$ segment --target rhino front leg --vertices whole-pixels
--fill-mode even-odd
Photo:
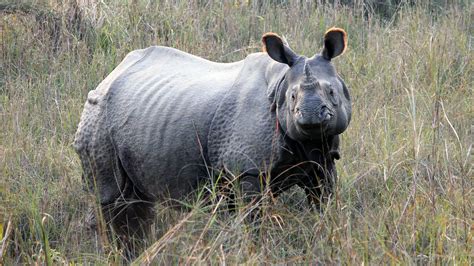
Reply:
[[[242,197],[243,203],[250,208],[250,209],[247,221],[251,223],[257,222],[261,216],[261,209],[259,205],[261,200],[260,200],[262,195],[261,184],[259,177],[247,175],[243,177],[239,180],[240,184],[240,189]]]
[[[244,177],[240,179],[240,187],[242,194],[243,199],[246,204],[248,204],[252,202],[258,202],[261,196],[261,189],[260,178],[253,176],[244,176]]]
[[[309,177],[304,183],[300,185],[304,188],[308,203],[312,206],[314,206],[318,209],[320,209],[321,205],[327,202],[332,195],[337,178],[337,173],[334,160],[328,160],[323,169],[322,170],[320,166],[319,169],[313,171],[314,175]]]

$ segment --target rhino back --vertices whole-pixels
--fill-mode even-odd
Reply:
[[[180,198],[193,190],[200,179],[208,176],[206,165],[208,161],[207,154],[207,138],[212,118],[222,98],[231,87],[242,66],[242,61],[230,64],[214,63],[171,48],[155,47],[148,49],[145,56],[133,64],[111,83],[106,99],[106,120],[107,128],[118,156],[127,174],[141,191],[154,198],[162,196]]]

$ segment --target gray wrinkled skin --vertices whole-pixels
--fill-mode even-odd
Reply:
[[[322,53],[310,58],[294,54],[287,45],[283,49],[276,36],[265,38],[267,53],[251,54],[241,61],[233,63],[215,63],[168,47],[152,47],[131,52],[115,70],[94,90],[89,93],[77,132],[74,144],[82,163],[85,181],[92,187],[98,186],[100,201],[105,207],[121,199],[142,199],[150,202],[167,199],[182,200],[196,189],[201,181],[208,180],[213,174],[222,170],[229,174],[242,174],[242,180],[248,181],[249,190],[258,190],[259,173],[270,174],[272,191],[277,194],[294,185],[299,185],[305,189],[309,197],[320,197],[326,188],[329,196],[336,175],[334,161],[339,158],[338,146],[339,136],[348,126],[351,114],[349,92],[330,61],[337,49],[326,46]],[[142,215],[138,210],[134,215]]]

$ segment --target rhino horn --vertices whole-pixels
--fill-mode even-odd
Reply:
[[[305,80],[304,83],[309,84],[313,84],[317,82],[317,81],[312,72],[310,67],[307,62],[304,67],[305,76]]]

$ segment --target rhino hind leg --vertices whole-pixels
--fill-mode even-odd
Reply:
[[[77,149],[83,168],[83,178],[86,190],[87,190],[97,195],[106,224],[110,226],[112,230],[118,237],[120,247],[124,249],[127,258],[133,258],[141,248],[142,239],[145,239],[148,226],[154,218],[154,204],[136,188],[124,169],[121,162],[109,140],[106,136],[102,137],[96,135],[93,139],[99,141],[94,143],[87,143],[87,149]],[[91,224],[90,228],[96,227],[96,225]],[[112,234],[108,235],[113,238]]]
[[[135,239],[144,238],[146,231],[146,224],[154,217],[153,203],[138,191],[124,169],[111,139],[105,113],[104,101],[99,100],[103,87],[90,92],[78,128],[73,145],[80,158],[83,170],[83,180],[86,190],[96,195],[100,204],[105,221],[118,236],[129,256],[134,250]],[[96,219],[91,218],[91,228],[95,227]]]
[[[105,116],[101,104],[91,104],[89,98],[85,106],[75,137],[73,146],[78,154],[82,165],[83,173],[83,182],[86,189],[98,195],[101,204],[111,203],[120,195],[125,183],[123,175],[123,171],[121,171],[115,149],[109,135]],[[92,90],[90,95],[93,95]]]
[[[113,198],[109,198],[109,201],[101,202],[103,216],[107,225],[110,225],[113,231],[118,237],[120,247],[124,249],[125,254],[128,259],[136,257],[139,253],[149,232],[149,228],[154,218],[154,203],[136,188],[124,169],[118,156],[115,156],[114,167],[113,173],[117,180],[121,181],[121,185],[111,186],[118,188],[119,194]],[[108,190],[108,196],[113,195]],[[101,195],[103,191],[100,191]]]
[[[120,246],[124,249],[126,257],[129,259],[136,257],[144,246],[146,237],[150,231],[150,226],[155,216],[153,202],[149,200],[136,189],[131,182],[127,182],[126,188],[118,199],[114,202],[110,204],[106,204],[102,205],[102,211],[107,224],[111,225],[114,232],[118,237]]]

